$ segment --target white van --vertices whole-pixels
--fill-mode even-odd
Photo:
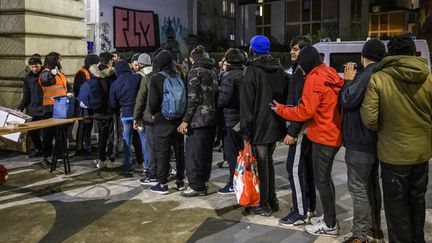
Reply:
[[[339,74],[343,77],[344,68],[344,64],[348,62],[356,62],[361,70],[361,53],[363,46],[366,41],[341,41],[339,42],[321,42],[314,45],[314,47],[319,51],[320,55],[324,55],[324,63],[336,69]],[[431,66],[430,54],[426,40],[414,40],[417,51],[416,55],[424,57],[427,61],[430,68]],[[388,41],[383,41],[387,48]]]

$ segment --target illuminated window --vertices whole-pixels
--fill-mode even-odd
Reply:
[[[235,6],[234,2],[231,2],[230,7],[230,13],[232,18],[236,17],[235,16]]]
[[[227,4],[227,0],[223,0],[222,3],[222,12],[223,16],[226,16],[227,14],[227,6],[228,8]]]

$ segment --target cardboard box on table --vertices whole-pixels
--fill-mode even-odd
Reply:
[[[0,149],[4,149],[20,151],[27,151],[27,146],[26,139],[21,135],[23,134],[19,132],[14,134],[2,135],[0,138]],[[26,122],[31,121],[32,117],[24,113],[15,110],[0,106],[0,127],[6,126],[8,122],[15,121],[21,124]]]

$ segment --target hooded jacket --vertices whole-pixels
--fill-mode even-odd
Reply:
[[[377,146],[378,157],[380,161],[391,164],[400,165],[412,165],[426,162],[431,158],[432,150],[431,140],[432,114],[432,76],[426,60],[420,57],[408,56],[388,56],[383,59],[372,76],[360,111],[362,120],[366,127],[377,132],[378,137]]]
[[[376,133],[368,129],[361,121],[360,114],[360,110],[370,78],[378,64],[379,63],[372,63],[367,66],[360,74],[356,75],[355,80],[346,80],[339,97],[339,102],[344,110],[343,115],[343,142],[345,147],[350,150],[376,154],[376,140],[377,138]]]
[[[294,63],[291,68],[287,71],[289,78],[288,92],[286,105],[291,106],[298,106],[301,99],[302,94],[304,85],[304,77],[302,71],[298,67],[298,63]],[[299,134],[303,126],[303,122],[289,121],[287,128],[287,134],[293,137],[297,137]]]
[[[153,70],[151,72],[146,74],[142,78],[139,91],[138,92],[134,109],[134,120],[141,121],[143,121],[145,125],[153,125],[154,119],[150,112],[149,104],[148,100],[150,85],[150,79],[154,74]]]
[[[113,110],[110,104],[110,98],[109,100],[111,86],[112,84],[116,79],[114,68],[110,68],[105,65],[101,64],[97,67],[99,71],[98,75],[92,74],[99,77],[97,77],[97,78],[100,83],[101,90],[99,91],[101,92],[102,104],[100,108],[94,110],[93,117],[97,119],[105,119],[107,120],[112,119],[113,111]]]
[[[229,127],[233,127],[240,121],[239,117],[240,101],[240,86],[242,78],[243,70],[243,65],[239,64],[231,64],[228,68],[227,72],[223,75],[221,81],[219,90],[218,101],[218,107],[223,109],[223,114],[225,126]]]
[[[323,64],[316,67],[306,76],[303,90],[301,103],[296,107],[290,107],[280,104],[276,107],[276,113],[280,116],[287,120],[297,121],[302,122],[306,121],[307,129],[307,137],[313,142],[329,146],[340,147],[342,144],[341,127],[342,123],[342,113],[338,107],[338,95],[345,81],[337,75],[336,70]]]
[[[214,59],[202,58],[195,63],[193,65],[187,76],[188,83],[187,84],[187,105],[186,112],[183,118],[183,121],[187,122],[191,128],[196,128],[216,125],[217,121],[217,101],[218,85],[217,72],[215,68],[215,63]]]
[[[148,92],[148,109],[150,113],[154,119],[154,125],[167,124],[171,123],[179,124],[181,121],[181,119],[175,119],[167,120],[161,112],[163,97],[163,89],[165,78],[166,77],[159,73],[162,71],[170,75],[178,75],[170,51],[163,50],[156,55],[154,59],[153,66],[153,70],[154,74],[150,78],[150,86]]]
[[[115,63],[115,72],[117,79],[113,83],[111,87],[110,94],[110,104],[113,109],[121,108],[122,117],[132,117],[133,115],[134,108],[137,94],[139,89],[141,78],[140,74],[133,74],[131,71],[127,62],[122,60]]]
[[[17,107],[18,110],[22,110],[26,109],[28,115],[35,117],[41,117],[44,115],[43,108],[43,92],[41,87],[38,81],[40,73],[41,73],[42,69],[38,73],[34,73],[30,71],[27,75],[24,80],[23,93],[23,97],[20,103]]]
[[[244,139],[250,141],[254,144],[268,144],[276,142],[284,137],[286,130],[283,119],[274,114],[269,105],[273,100],[283,103],[287,100],[288,77],[282,68],[278,59],[276,59],[269,55],[260,55],[250,60],[246,65],[241,83],[240,102],[240,128]]]

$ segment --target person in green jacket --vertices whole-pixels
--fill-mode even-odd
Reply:
[[[425,216],[425,195],[427,190],[429,161],[432,153],[431,136],[432,118],[432,76],[426,60],[415,56],[416,48],[413,39],[407,36],[396,37],[389,41],[387,48],[390,55],[383,59],[372,76],[361,108],[361,118],[365,126],[376,132],[378,137],[377,146],[378,157],[381,163],[381,170],[384,204],[390,242],[425,242],[424,236]]]

